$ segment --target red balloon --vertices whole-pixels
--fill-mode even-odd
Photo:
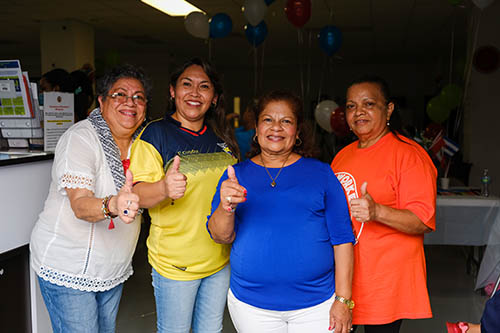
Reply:
[[[330,122],[333,132],[337,137],[341,138],[346,136],[349,134],[350,130],[346,120],[344,108],[339,106],[339,107],[335,109],[332,113],[330,118]]]
[[[285,8],[285,12],[288,20],[295,26],[299,28],[305,25],[309,20],[311,16],[311,0],[287,0]]]

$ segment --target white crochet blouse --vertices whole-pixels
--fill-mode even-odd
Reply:
[[[55,284],[84,291],[103,291],[108,290],[123,282],[133,273],[131,262],[140,231],[140,217],[130,224],[125,224],[118,218],[114,219],[114,229],[108,229],[109,219],[93,223],[76,218],[72,210],[65,188],[84,188],[93,192],[98,198],[117,193],[112,176],[96,132],[89,120],[83,120],[66,131],[57,144],[52,171],[52,180],[44,208],[32,232],[30,245],[32,269],[43,279]]]

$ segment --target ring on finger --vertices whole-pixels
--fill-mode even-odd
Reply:
[[[227,202],[231,204],[232,203],[232,199],[231,196],[227,196],[226,198]]]
[[[123,211],[123,215],[128,216],[129,212],[129,210],[128,209],[124,209]]]
[[[130,208],[131,202],[131,200],[127,200],[127,208]]]

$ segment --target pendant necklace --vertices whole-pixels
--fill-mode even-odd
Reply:
[[[279,176],[288,159],[291,154],[291,151],[287,156],[285,160],[279,170],[277,174],[274,178],[272,177],[269,171],[265,165],[263,160],[262,157],[262,153],[259,155],[261,162],[265,169],[267,173],[271,180],[270,186],[274,188],[276,185],[276,180]]]

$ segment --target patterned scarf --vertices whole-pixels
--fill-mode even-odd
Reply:
[[[105,154],[106,160],[111,171],[114,182],[117,192],[118,192],[125,183],[125,178],[123,165],[120,156],[120,151],[112,136],[111,132],[107,123],[101,113],[100,108],[97,108],[92,111],[88,117],[88,119],[96,131],[100,142]],[[143,122],[134,133],[132,136],[132,141],[136,138],[145,126],[145,122]]]

